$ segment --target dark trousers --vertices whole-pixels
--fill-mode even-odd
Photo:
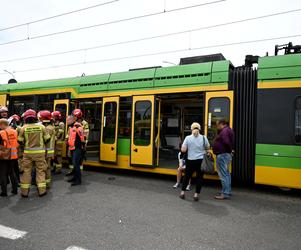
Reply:
[[[18,182],[19,184],[20,182],[20,173],[19,168],[18,161],[19,160],[15,159],[10,161],[12,161],[12,167]]]
[[[80,148],[76,148],[75,150],[71,151],[72,155],[72,161],[74,168],[74,181],[78,183],[81,183],[81,172],[80,168],[82,160],[83,150]]]
[[[185,174],[182,187],[182,191],[186,191],[186,189],[191,178],[194,172],[196,172],[196,190],[195,192],[199,194],[200,193],[203,179],[203,173],[201,170],[202,159],[192,160],[188,160],[187,158],[186,163],[186,165]]]
[[[13,167],[12,161],[8,160],[0,160],[0,177],[1,189],[2,193],[7,193],[7,178],[8,176],[10,180],[12,185],[12,189],[13,191],[17,191],[18,186],[18,182],[14,172]]]

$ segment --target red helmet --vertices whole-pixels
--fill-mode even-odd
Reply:
[[[79,119],[83,117],[83,114],[81,110],[79,109],[75,109],[72,113],[74,117],[77,117],[75,118]]]
[[[47,110],[42,110],[44,111],[40,111],[38,114],[39,119],[43,122],[50,122],[51,118],[52,120],[51,112]]]
[[[62,115],[61,115],[60,111],[55,111],[51,113],[52,118],[56,120],[61,120],[62,119]]]
[[[16,122],[20,122],[21,119],[20,116],[19,116],[16,114],[15,114],[11,116],[12,120],[15,120]]]
[[[36,120],[37,116],[36,111],[35,111],[31,109],[30,109],[26,111],[25,111],[23,115],[21,116],[23,116],[25,121],[29,118],[35,118]]]

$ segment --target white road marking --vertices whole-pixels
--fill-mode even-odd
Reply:
[[[10,240],[15,240],[21,238],[23,238],[27,233],[28,232],[22,231],[21,231],[8,227],[1,225],[0,226],[0,237],[5,238],[12,239]]]
[[[70,246],[65,250],[88,250],[77,246]]]

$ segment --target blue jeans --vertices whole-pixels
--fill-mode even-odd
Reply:
[[[217,155],[217,166],[218,174],[221,180],[222,188],[221,194],[222,194],[226,197],[232,196],[231,195],[231,175],[229,171],[229,167],[232,160],[232,158],[231,154],[227,153],[225,153]]]

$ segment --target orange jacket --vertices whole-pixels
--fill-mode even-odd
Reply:
[[[3,146],[11,149],[11,159],[18,159],[18,147],[19,145],[17,140],[18,136],[17,132],[13,129],[10,127],[9,126],[6,130],[2,130],[0,131],[0,135],[3,141]]]
[[[81,142],[85,142],[84,132],[82,126],[76,127],[78,126],[74,126],[69,129],[69,135],[68,140],[69,150],[75,150],[75,147],[76,135],[79,135]]]

